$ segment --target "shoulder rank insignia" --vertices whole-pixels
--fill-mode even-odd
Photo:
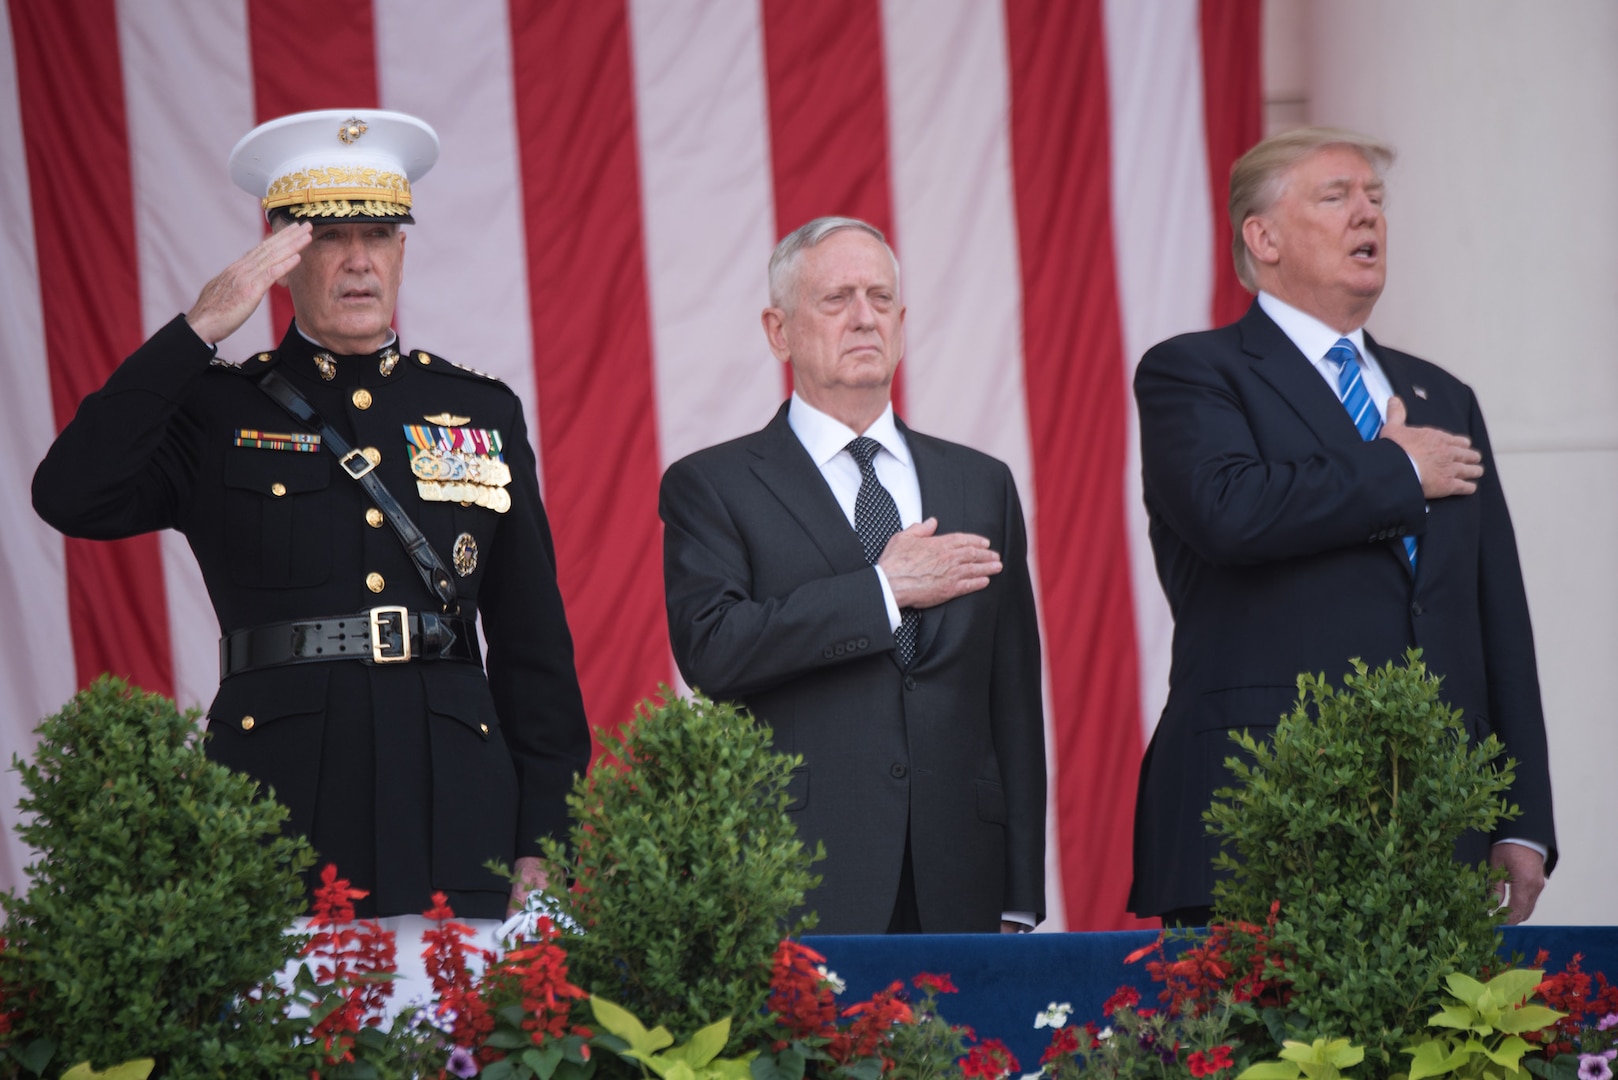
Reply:
[[[238,361],[231,361],[215,355],[209,362],[211,367],[225,368],[236,371],[240,371],[243,367],[243,363]]]
[[[448,360],[440,356],[421,350],[414,350],[408,355],[417,365],[435,370],[446,370],[472,376],[504,386],[503,381],[497,376],[487,372]]]
[[[503,514],[511,508],[510,494],[506,489],[511,480],[510,468],[503,462],[503,441],[498,430],[453,426],[407,424],[403,427],[408,446],[412,473],[417,481],[418,493],[425,502],[458,502],[464,505],[478,505]]]

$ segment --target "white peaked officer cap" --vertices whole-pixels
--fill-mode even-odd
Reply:
[[[411,183],[425,174],[439,157],[439,139],[428,123],[407,114],[376,109],[341,109],[304,112],[273,119],[248,132],[236,145],[229,158],[230,176],[239,187],[260,198],[266,217],[280,209],[296,219],[372,221],[413,223]]]

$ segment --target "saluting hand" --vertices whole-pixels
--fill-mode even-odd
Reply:
[[[302,250],[310,243],[313,228],[307,223],[298,223],[276,230],[204,286],[196,302],[186,316],[187,322],[204,341],[212,345],[229,336],[252,315],[271,286],[300,263]]]
[[[893,535],[889,540],[878,563],[886,577],[899,607],[921,609],[936,606],[956,597],[986,588],[992,575],[1002,572],[1000,556],[991,549],[989,539],[975,534],[957,533],[937,535],[938,520],[931,517]]]
[[[1476,481],[1483,476],[1480,453],[1472,447],[1468,437],[1450,433],[1437,428],[1406,425],[1406,409],[1399,397],[1389,398],[1386,419],[1379,437],[1395,441],[1415,463],[1420,475],[1424,497],[1430,500],[1456,495],[1468,495],[1476,491]]]

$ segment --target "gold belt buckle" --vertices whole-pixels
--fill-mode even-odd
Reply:
[[[408,662],[412,656],[408,614],[408,609],[402,606],[379,606],[368,610],[371,639],[371,653],[373,662],[378,664]],[[397,616],[399,632],[402,644],[399,653],[389,653],[383,639],[384,619]]]

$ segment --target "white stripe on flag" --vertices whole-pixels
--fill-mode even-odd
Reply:
[[[0,804],[9,823],[22,792],[19,774],[8,766],[13,754],[29,756],[35,741],[30,733],[38,720],[53,712],[75,691],[76,677],[68,611],[62,538],[32,514],[30,488],[34,466],[43,456],[55,434],[44,341],[44,333],[26,157],[23,142],[16,69],[8,6],[0,3],[0,284],[0,401],[5,402],[5,453],[0,455],[0,505],[7,509],[6,558],[0,576],[0,606],[27,617],[0,620],[0,681],[8,707],[0,731]],[[0,889],[20,885],[29,853],[9,826],[0,834]]]
[[[262,220],[249,198],[229,183],[224,164],[236,140],[254,123],[251,84],[240,76],[248,64],[246,10],[237,2],[198,8],[182,0],[121,0],[117,12],[130,150],[143,334],[150,335],[192,304],[205,283],[262,239]],[[197,563],[183,537],[168,530],[159,536],[174,662],[175,694],[181,706],[209,704],[218,685],[217,622]],[[221,357],[235,361],[275,343],[267,301],[218,349]],[[174,72],[188,72],[187,93],[174,92]]]
[[[1207,328],[1213,284],[1212,224],[1208,208],[1208,172],[1204,126],[1199,8],[1196,0],[1141,5],[1130,0],[1106,0],[1104,15],[1107,34],[1112,145],[1115,260],[1121,307],[1127,387],[1141,354],[1153,344],[1175,334]],[[1155,574],[1141,492],[1137,420],[1132,395],[1119,403],[1129,416],[1129,454],[1126,493],[1141,692],[1141,721],[1148,735],[1155,725],[1167,696],[1172,619]]]
[[[890,123],[890,159],[897,235],[904,240],[904,296],[906,307],[905,414],[917,430],[970,445],[1005,461],[1014,474],[1031,530],[1036,504],[1023,376],[1021,291],[1010,148],[1007,49],[1002,7],[968,0],[884,0],[884,36]],[[1054,813],[1048,814],[1047,928],[1064,927]],[[1038,562],[1031,542],[1029,556],[1037,587]],[[1047,761],[1056,762],[1048,744]]]
[[[383,107],[418,115],[433,126],[441,139],[441,158],[413,191],[418,227],[408,227],[407,260],[397,322],[404,347],[437,351],[454,362],[494,374],[514,390],[524,402],[530,437],[539,461],[539,431],[513,89],[508,8],[502,3],[459,4],[453,18],[439,18],[414,0],[375,0],[379,93]]]
[[[629,10],[636,97],[643,220],[661,456],[664,466],[696,450],[761,428],[782,401],[784,380],[780,364],[769,353],[758,317],[768,302],[765,267],[776,242],[765,94],[762,30],[759,7],[712,0],[674,4],[653,0],[632,0]]]

